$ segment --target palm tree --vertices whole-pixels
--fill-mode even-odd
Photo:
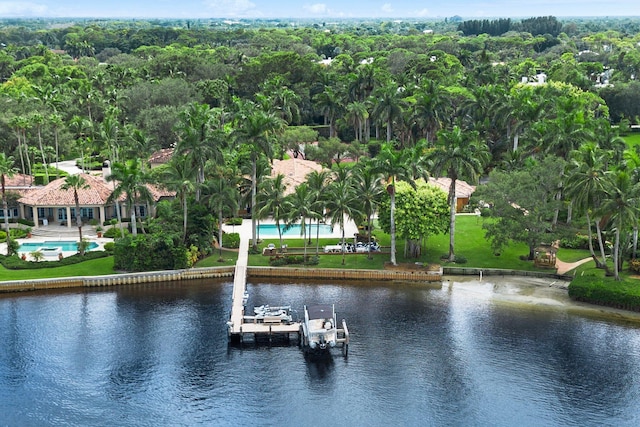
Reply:
[[[428,154],[427,158],[432,168],[433,173],[437,175],[444,173],[450,178],[451,182],[449,190],[448,199],[450,206],[450,229],[449,262],[455,262],[454,246],[456,203],[456,180],[463,177],[475,182],[483,171],[484,165],[489,161],[489,152],[487,146],[476,139],[476,134],[472,132],[463,133],[459,127],[455,126],[452,131],[439,131],[436,148]]]
[[[261,208],[259,213],[259,217],[263,218],[270,214],[274,220],[279,236],[280,249],[283,245],[282,232],[280,225],[281,222],[290,208],[289,204],[290,200],[285,197],[286,185],[284,181],[285,177],[283,174],[278,174],[273,178],[267,178],[263,183],[260,196],[263,200],[261,204]]]
[[[159,168],[159,172],[154,172],[159,175],[159,182],[168,189],[175,191],[183,210],[183,241],[186,241],[187,235],[188,207],[188,197],[194,191],[195,187],[194,183],[197,172],[193,165],[191,159],[185,156],[172,156],[171,160],[165,165]]]
[[[606,170],[606,165],[610,159],[610,152],[603,150],[595,143],[588,143],[571,153],[571,160],[567,168],[566,195],[572,202],[575,208],[580,212],[584,212],[586,216],[590,254],[599,268],[606,268],[606,263],[599,218],[593,218],[596,226],[602,261],[598,260],[595,254],[591,232],[591,213],[597,211],[607,193],[607,189],[610,184],[610,172]]]
[[[175,151],[176,155],[188,156],[197,170],[196,181],[196,201],[200,200],[200,192],[199,188],[205,179],[204,170],[207,160],[211,160],[217,163],[221,163],[222,159],[222,150],[225,144],[224,131],[215,116],[216,112],[210,109],[208,105],[204,104],[192,103],[189,107],[180,114],[179,121],[175,128],[179,136],[179,140]]]
[[[4,220],[4,224],[7,237],[7,256],[11,255],[12,250],[8,215],[9,217],[8,204],[6,196],[5,178],[12,178],[17,171],[14,167],[14,158],[10,156],[8,158],[5,153],[0,153],[0,180],[2,195],[2,200]]]
[[[391,140],[392,128],[394,118],[402,114],[401,102],[401,90],[394,84],[388,84],[388,85],[381,87],[374,91],[373,96],[375,99],[375,104],[373,112],[373,116],[379,119],[386,124],[386,140],[388,144]]]
[[[383,178],[387,183],[386,190],[390,197],[390,224],[391,252],[390,261],[393,265],[397,265],[396,258],[396,235],[395,212],[395,186],[396,180],[406,180],[413,183],[413,178],[409,167],[408,166],[410,155],[409,150],[396,150],[392,143],[386,143],[382,145],[381,150],[378,155],[374,160],[374,169],[381,174]]]
[[[615,235],[613,259],[614,267],[614,276],[616,281],[620,280],[619,275],[620,267],[622,263],[620,253],[620,247],[621,233],[633,224],[637,223],[638,219],[638,187],[634,186],[629,173],[626,171],[618,171],[615,175],[608,190],[609,195],[604,201],[600,209],[603,215],[609,215],[615,230]]]
[[[290,227],[299,221],[301,229],[300,234],[304,241],[304,256],[305,262],[307,257],[307,239],[306,230],[307,232],[306,221],[307,218],[313,218],[316,214],[312,208],[312,195],[308,186],[307,183],[302,183],[296,187],[294,192],[287,196],[287,207],[290,207],[287,217],[287,222],[286,227]]]
[[[360,205],[359,210],[366,215],[367,225],[367,234],[370,249],[371,244],[372,222],[372,217],[376,209],[378,204],[384,193],[381,175],[376,171],[371,163],[359,163],[355,170],[355,180],[354,190]],[[368,258],[371,258],[371,253],[369,249]]]
[[[223,232],[222,227],[224,220],[223,218],[225,214],[232,215],[237,212],[239,195],[235,178],[223,174],[219,174],[212,179],[205,181],[204,191],[206,204],[217,213],[219,257],[222,259],[223,240]]]
[[[284,129],[286,123],[273,114],[258,110],[249,106],[248,114],[244,114],[243,117],[239,117],[240,121],[238,128],[236,130],[236,140],[249,150],[250,159],[252,168],[251,175],[251,200],[252,222],[252,245],[254,250],[257,250],[257,216],[253,214],[257,204],[256,198],[257,186],[257,166],[259,158],[263,155],[271,161],[273,157],[273,137]]]
[[[78,228],[79,236],[78,248],[81,256],[84,256],[84,246],[82,236],[82,217],[80,207],[78,191],[81,190],[90,188],[89,184],[86,181],[81,175],[70,175],[65,178],[65,183],[60,188],[63,190],[72,190],[75,204],[75,210],[76,224]]]
[[[140,158],[133,160],[129,160],[124,163],[115,162],[111,168],[112,173],[107,177],[107,181],[116,181],[114,192],[108,197],[108,202],[112,202],[118,199],[121,195],[125,194],[127,208],[130,213],[133,236],[137,236],[136,206],[139,201],[151,201],[152,197],[149,189],[146,185],[150,180],[149,176],[145,173]]]
[[[362,214],[358,207],[359,203],[356,192],[352,186],[351,177],[347,175],[346,179],[336,179],[329,185],[327,199],[327,207],[332,225],[338,224],[340,227],[342,239],[341,238],[342,264],[345,265],[345,223],[347,217],[353,219]]]
[[[330,171],[322,169],[324,170],[310,172],[306,177],[306,182],[311,192],[313,201],[312,202],[312,209],[317,215],[316,240],[316,256],[319,256],[319,239],[320,221],[324,216],[326,201],[327,197],[326,196],[325,191],[330,179]]]

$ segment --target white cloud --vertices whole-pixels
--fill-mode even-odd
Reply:
[[[394,10],[391,4],[390,3],[386,3],[382,5],[381,9],[383,13],[392,13]]]
[[[0,2],[0,15],[5,17],[10,16],[42,16],[46,15],[47,11],[47,6],[35,3],[25,2]]]
[[[255,4],[248,0],[206,0],[202,3],[216,16],[241,16],[245,15],[249,12],[255,12]]]
[[[414,15],[417,17],[425,17],[429,16],[429,10],[426,8],[419,10],[414,12]]]
[[[320,14],[325,14],[329,12],[329,9],[328,9],[326,4],[321,3],[317,3],[315,4],[310,5],[306,5],[302,8],[310,13],[319,15]]]

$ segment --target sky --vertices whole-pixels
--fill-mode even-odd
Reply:
[[[287,0],[73,0],[18,0],[6,1],[0,0],[0,17],[85,17],[108,18],[316,18],[320,19],[341,18],[437,18],[458,15],[464,18],[553,16],[560,17],[591,16],[640,16],[640,0],[456,0],[395,0],[366,1],[362,0],[327,0],[323,1]]]

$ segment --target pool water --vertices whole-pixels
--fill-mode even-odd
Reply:
[[[307,223],[306,228],[306,236],[315,236],[319,226],[319,236],[327,236],[331,235],[333,231],[331,226],[326,224],[311,224],[310,227]],[[275,224],[260,224],[258,227],[258,232],[261,237],[278,236],[278,230]],[[286,237],[301,237],[301,225],[297,224],[293,225],[286,229],[284,225],[280,223],[280,228],[282,231],[282,235]]]
[[[50,248],[59,248],[63,251],[77,251],[77,241],[46,241],[44,242],[33,242],[25,243],[21,244],[19,248],[19,252],[32,252]],[[91,242],[86,250],[91,250],[97,248],[98,244],[94,242]]]

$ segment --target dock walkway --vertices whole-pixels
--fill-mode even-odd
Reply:
[[[288,338],[290,334],[297,334],[299,339],[300,323],[296,322],[288,323],[257,323],[253,320],[247,318],[255,316],[245,316],[245,303],[248,257],[249,244],[251,237],[250,225],[243,224],[242,228],[239,232],[240,238],[240,243],[237,262],[235,268],[234,281],[232,295],[232,305],[230,319],[228,323],[229,329],[229,339],[237,341],[243,341],[246,335],[251,335],[255,339],[258,335],[268,336],[270,340],[273,335],[277,335],[284,336]]]

